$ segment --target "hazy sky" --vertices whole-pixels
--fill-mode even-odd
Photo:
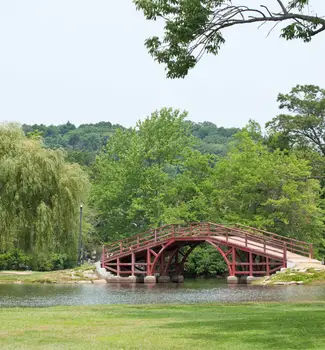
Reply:
[[[167,80],[163,67],[154,62],[144,46],[144,39],[159,32],[159,26],[146,21],[141,13],[137,12],[131,0],[0,0],[0,121],[16,121],[23,123],[59,124],[68,121],[78,124],[102,121],[109,121],[127,126],[134,125],[137,120],[164,106],[187,110],[191,119],[195,121],[209,120],[220,126],[244,126],[250,117],[263,124],[278,113],[276,97],[279,92],[287,92],[296,84],[315,84],[325,87],[325,34],[321,34],[308,44],[297,41],[287,42],[279,38],[279,32],[276,28],[267,38],[268,27],[257,30],[257,26],[239,27],[226,32],[227,41],[218,56],[206,56],[186,78],[181,80]],[[325,1],[310,0],[318,6],[320,16],[325,14]]]

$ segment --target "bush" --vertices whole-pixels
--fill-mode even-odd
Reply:
[[[30,268],[30,266],[31,258],[23,253],[23,252],[17,249],[16,249],[9,251],[10,252],[0,254],[0,270],[26,270]]]
[[[222,256],[217,252],[215,248],[207,244],[205,244],[196,248],[190,255],[185,265],[185,273],[186,273],[192,276],[209,276],[224,275],[227,271],[227,266]]]
[[[0,254],[0,270],[26,270],[31,269],[37,271],[45,271],[58,270],[72,267],[76,265],[76,261],[68,257],[66,254],[54,253],[46,254],[48,253],[42,253],[35,255],[28,255],[24,254],[20,249],[16,249],[5,253]]]
[[[44,271],[59,270],[67,268],[70,268],[74,266],[76,262],[67,256],[66,254],[54,253],[46,254],[48,253],[41,253],[36,255],[32,258],[31,265],[32,269],[36,271]]]

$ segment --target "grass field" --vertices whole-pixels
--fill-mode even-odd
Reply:
[[[293,304],[274,303],[266,304],[253,304],[227,305],[216,304],[212,305],[159,305],[143,306],[117,305],[68,307],[34,308],[0,308],[0,349],[144,349],[230,349],[234,350],[239,349],[325,349],[325,303]]]

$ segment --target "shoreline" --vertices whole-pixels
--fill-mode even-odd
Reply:
[[[71,269],[60,270],[50,271],[0,271],[0,285],[3,284],[88,284],[92,283],[97,284],[106,283],[96,272],[94,265],[87,264]]]

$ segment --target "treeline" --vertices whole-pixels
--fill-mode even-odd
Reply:
[[[296,86],[289,94],[279,94],[278,101],[283,112],[267,124],[264,132],[259,124],[251,120],[242,130],[220,128],[209,122],[197,123],[186,121],[187,114],[170,108],[157,111],[133,128],[126,128],[106,122],[76,127],[70,123],[56,127],[43,125],[23,126],[24,134],[17,126],[3,125],[0,129],[0,165],[4,170],[0,179],[0,228],[3,233],[1,243],[2,261],[9,261],[4,255],[12,250],[28,256],[37,268],[52,268],[40,263],[47,251],[52,255],[52,266],[75,264],[77,257],[77,227],[79,203],[84,202],[86,209],[86,224],[83,240],[89,250],[102,243],[118,239],[157,226],[170,223],[186,223],[196,221],[211,221],[223,223],[238,222],[315,243],[319,257],[325,254],[324,218],[325,130],[325,90],[315,86]],[[205,247],[200,247],[191,255],[186,269],[190,274],[213,274],[224,271],[223,263]]]
[[[47,148],[58,149],[64,149],[67,153],[67,160],[78,163],[81,165],[90,166],[94,163],[96,155],[100,152],[110,138],[118,130],[127,130],[119,124],[112,124],[109,122],[101,122],[93,124],[82,124],[77,127],[73,124],[69,122],[57,126],[53,125],[47,126],[43,124],[37,124],[31,125],[23,124],[22,128],[27,137],[32,135],[42,137],[44,144]],[[195,123],[187,120],[186,123],[189,127],[192,135],[198,139],[195,147],[203,153],[209,153],[221,155],[225,155],[227,151],[227,146],[232,136],[240,130],[237,128],[228,128],[218,127],[214,124],[210,122]]]
[[[120,125],[116,124],[112,124],[109,122],[101,122],[94,124],[83,124],[78,127],[68,121],[66,124],[56,126],[54,125],[47,126],[42,124],[27,125],[25,124],[21,126],[26,136],[35,135],[42,137],[44,144],[47,148],[57,149],[62,148],[67,152],[67,159],[71,162],[75,162],[89,167],[94,161],[97,154],[107,142],[110,137],[114,134],[117,129],[125,129]]]

